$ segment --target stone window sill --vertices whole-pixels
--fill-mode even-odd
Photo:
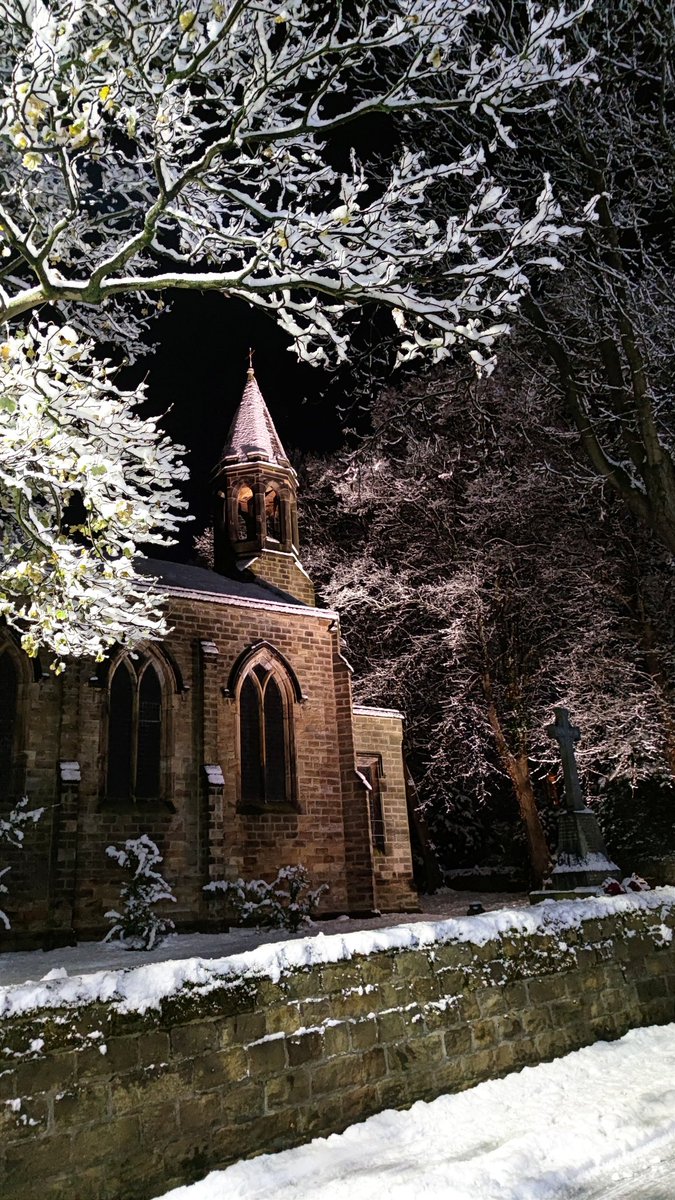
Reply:
[[[100,800],[99,805],[100,809],[123,813],[156,812],[168,812],[173,813],[177,812],[176,805],[171,801],[160,798],[144,799],[130,797],[126,798],[111,798],[103,796]]]
[[[300,810],[299,806],[295,803],[289,801],[283,802],[274,802],[266,803],[263,801],[258,802],[250,801],[245,802],[240,802],[237,808],[237,813],[248,815],[256,815],[270,813],[291,813],[298,814]]]

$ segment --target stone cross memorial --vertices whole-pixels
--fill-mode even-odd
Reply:
[[[547,732],[559,743],[564,782],[564,805],[558,819],[558,841],[556,851],[556,865],[543,891],[530,893],[532,902],[547,898],[563,898],[600,893],[605,879],[620,876],[619,869],[609,858],[595,814],[586,806],[577,770],[575,747],[581,737],[580,729],[570,723],[568,711],[562,707],[555,707],[555,722],[547,727]]]
[[[572,810],[583,810],[585,805],[578,775],[574,748],[581,736],[580,729],[569,722],[569,712],[564,708],[558,707],[554,709],[555,722],[547,727],[546,732],[559,743],[563,770],[565,800],[567,809]]]

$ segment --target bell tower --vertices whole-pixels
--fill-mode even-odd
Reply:
[[[297,505],[297,477],[286,455],[258,385],[252,365],[248,366],[246,386],[232,422],[215,475],[214,561],[216,571],[225,574],[246,570],[308,604],[315,605],[315,595],[312,583],[300,562]]]

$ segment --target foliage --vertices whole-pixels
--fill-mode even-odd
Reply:
[[[327,346],[345,358],[349,341],[348,317],[366,303],[379,302],[394,315],[402,360],[425,350],[438,358],[463,341],[478,365],[490,365],[492,344],[527,287],[527,272],[534,262],[555,266],[554,248],[585,223],[563,221],[548,177],[539,178],[520,209],[492,176],[497,149],[513,145],[510,122],[555,102],[561,90],[591,77],[589,53],[569,56],[567,36],[590,7],[518,5],[519,13],[494,19],[483,0],[398,0],[388,5],[352,5],[333,0],[198,0],[189,8],[178,0],[0,0],[0,322],[5,322],[6,388],[20,392],[6,402],[0,433],[0,508],[8,510],[4,615],[21,630],[29,653],[42,643],[58,654],[102,654],[110,643],[163,634],[156,601],[129,562],[138,538],[157,541],[175,527],[177,504],[167,479],[183,475],[166,443],[148,422],[135,421],[123,411],[141,395],[118,392],[83,334],[135,354],[167,287],[212,288],[270,312],[309,362],[325,359]],[[379,162],[344,154],[344,127],[393,117],[414,123]],[[416,125],[433,111],[467,128],[461,147],[449,161],[427,161],[416,149]],[[21,323],[46,303],[63,328]],[[438,221],[438,194],[450,186],[456,208]],[[45,462],[44,474],[30,462],[32,448]],[[104,391],[107,417],[95,417]],[[10,431],[15,424],[23,435],[17,447]],[[102,505],[80,511],[98,494]]]
[[[585,467],[550,386],[518,364],[515,356],[482,385],[463,378],[460,372],[438,373],[372,403],[373,432],[354,453],[311,466],[306,562],[331,606],[341,611],[361,701],[395,704],[406,712],[409,758],[439,853],[457,865],[474,865],[477,851],[493,860],[496,829],[513,816],[520,786],[529,787],[549,834],[560,793],[556,750],[546,732],[554,704],[568,707],[583,731],[579,763],[592,792],[605,777],[632,782],[669,773],[673,755],[673,645],[669,634],[675,606],[671,577],[658,547],[639,537]]]
[[[48,325],[34,320],[25,332],[9,337],[0,346],[0,508],[4,514],[0,536],[0,615],[21,631],[23,649],[32,657],[42,643],[59,657],[54,668],[61,669],[63,655],[86,654],[100,658],[108,647],[119,641],[133,642],[162,635],[167,629],[159,608],[160,597],[149,598],[147,584],[134,575],[133,562],[139,542],[165,544],[184,507],[174,483],[186,475],[175,448],[157,433],[155,421],[140,418],[131,410],[143,400],[143,386],[127,392],[118,389],[108,363],[95,357],[93,345],[67,326]]]
[[[615,779],[600,790],[596,802],[596,809],[604,834],[614,853],[623,862],[675,853],[675,812],[673,806],[672,777],[656,777],[632,782],[626,779]]]
[[[460,338],[490,346],[496,318],[524,292],[523,266],[568,233],[546,179],[533,212],[522,217],[487,168],[487,146],[471,145],[472,114],[481,111],[494,143],[513,144],[508,122],[537,107],[548,107],[573,80],[590,78],[587,52],[575,60],[566,51],[566,36],[591,5],[584,0],[574,9],[523,4],[513,20],[492,20],[483,0],[398,0],[386,5],[354,5],[324,0],[292,0],[283,8],[274,0],[197,0],[189,9],[179,0],[51,0],[50,4],[3,0],[0,63],[0,212],[4,241],[4,317],[11,320],[48,300],[97,306],[131,292],[147,295],[172,286],[217,289],[269,310],[287,329],[305,358],[321,358],[327,340],[343,355],[348,343],[336,324],[347,309],[374,298],[394,308],[405,337],[404,356],[429,343],[440,353]],[[341,171],[332,166],[327,141],[337,129],[371,114],[414,115],[417,122],[429,110],[467,123],[467,137],[457,160],[431,165],[409,147],[375,175],[354,158]],[[470,181],[470,203],[441,226],[434,220],[432,192],[447,179]],[[445,287],[428,289],[419,261],[441,268]],[[112,331],[119,314],[94,320]]]
[[[107,847],[106,854],[131,874],[130,880],[122,885],[120,899],[124,906],[122,913],[112,909],[105,914],[106,919],[113,923],[104,940],[118,939],[127,949],[134,950],[151,949],[159,944],[174,927],[172,920],[154,913],[154,905],[164,901],[176,901],[169,885],[156,869],[163,860],[156,845],[147,834],[135,839],[128,839],[122,849],[111,845]]]
[[[562,245],[560,257],[568,269],[538,281],[525,310],[532,332],[530,353],[533,361],[545,350],[556,369],[557,383],[591,465],[631,513],[654,532],[671,553],[675,553],[675,407],[673,381],[675,326],[672,280],[674,261],[672,232],[675,161],[672,114],[675,110],[675,27],[671,0],[598,0],[588,21],[570,35],[580,53],[589,38],[598,51],[599,86],[591,106],[571,89],[543,122],[535,118],[522,124],[518,159],[505,174],[523,182],[524,164],[529,161],[529,178],[535,179],[543,167],[553,169],[568,217],[597,194],[597,221],[586,226],[580,253],[570,255]]]
[[[222,894],[233,909],[240,924],[247,926],[280,928],[295,931],[310,921],[315,914],[322,896],[328,889],[329,885],[323,884],[309,891],[311,880],[304,866],[288,866],[281,867],[272,883],[261,880],[214,881],[204,887],[204,891]]]
[[[23,796],[5,818],[0,818],[0,845],[5,844],[18,848],[22,847],[25,835],[24,826],[37,823],[44,812],[44,808],[28,809],[28,798]],[[4,924],[6,931],[11,927],[7,914],[0,909],[0,923]],[[0,894],[8,894],[8,890],[5,884],[0,881]],[[10,871],[11,867],[6,867],[0,870],[0,880]]]

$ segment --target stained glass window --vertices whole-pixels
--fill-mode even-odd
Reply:
[[[283,691],[270,668],[258,662],[245,678],[241,686],[239,696],[241,775],[241,794],[243,803],[267,804],[284,803],[290,799],[289,775],[289,716]]]
[[[18,694],[18,673],[10,653],[0,653],[0,796],[10,792],[17,718]]]
[[[107,785],[106,794],[109,799],[136,799],[147,800],[159,798],[161,789],[161,747],[162,691],[159,675],[151,663],[141,664],[139,674],[134,673],[123,660],[116,668],[111,682],[109,696]]]

